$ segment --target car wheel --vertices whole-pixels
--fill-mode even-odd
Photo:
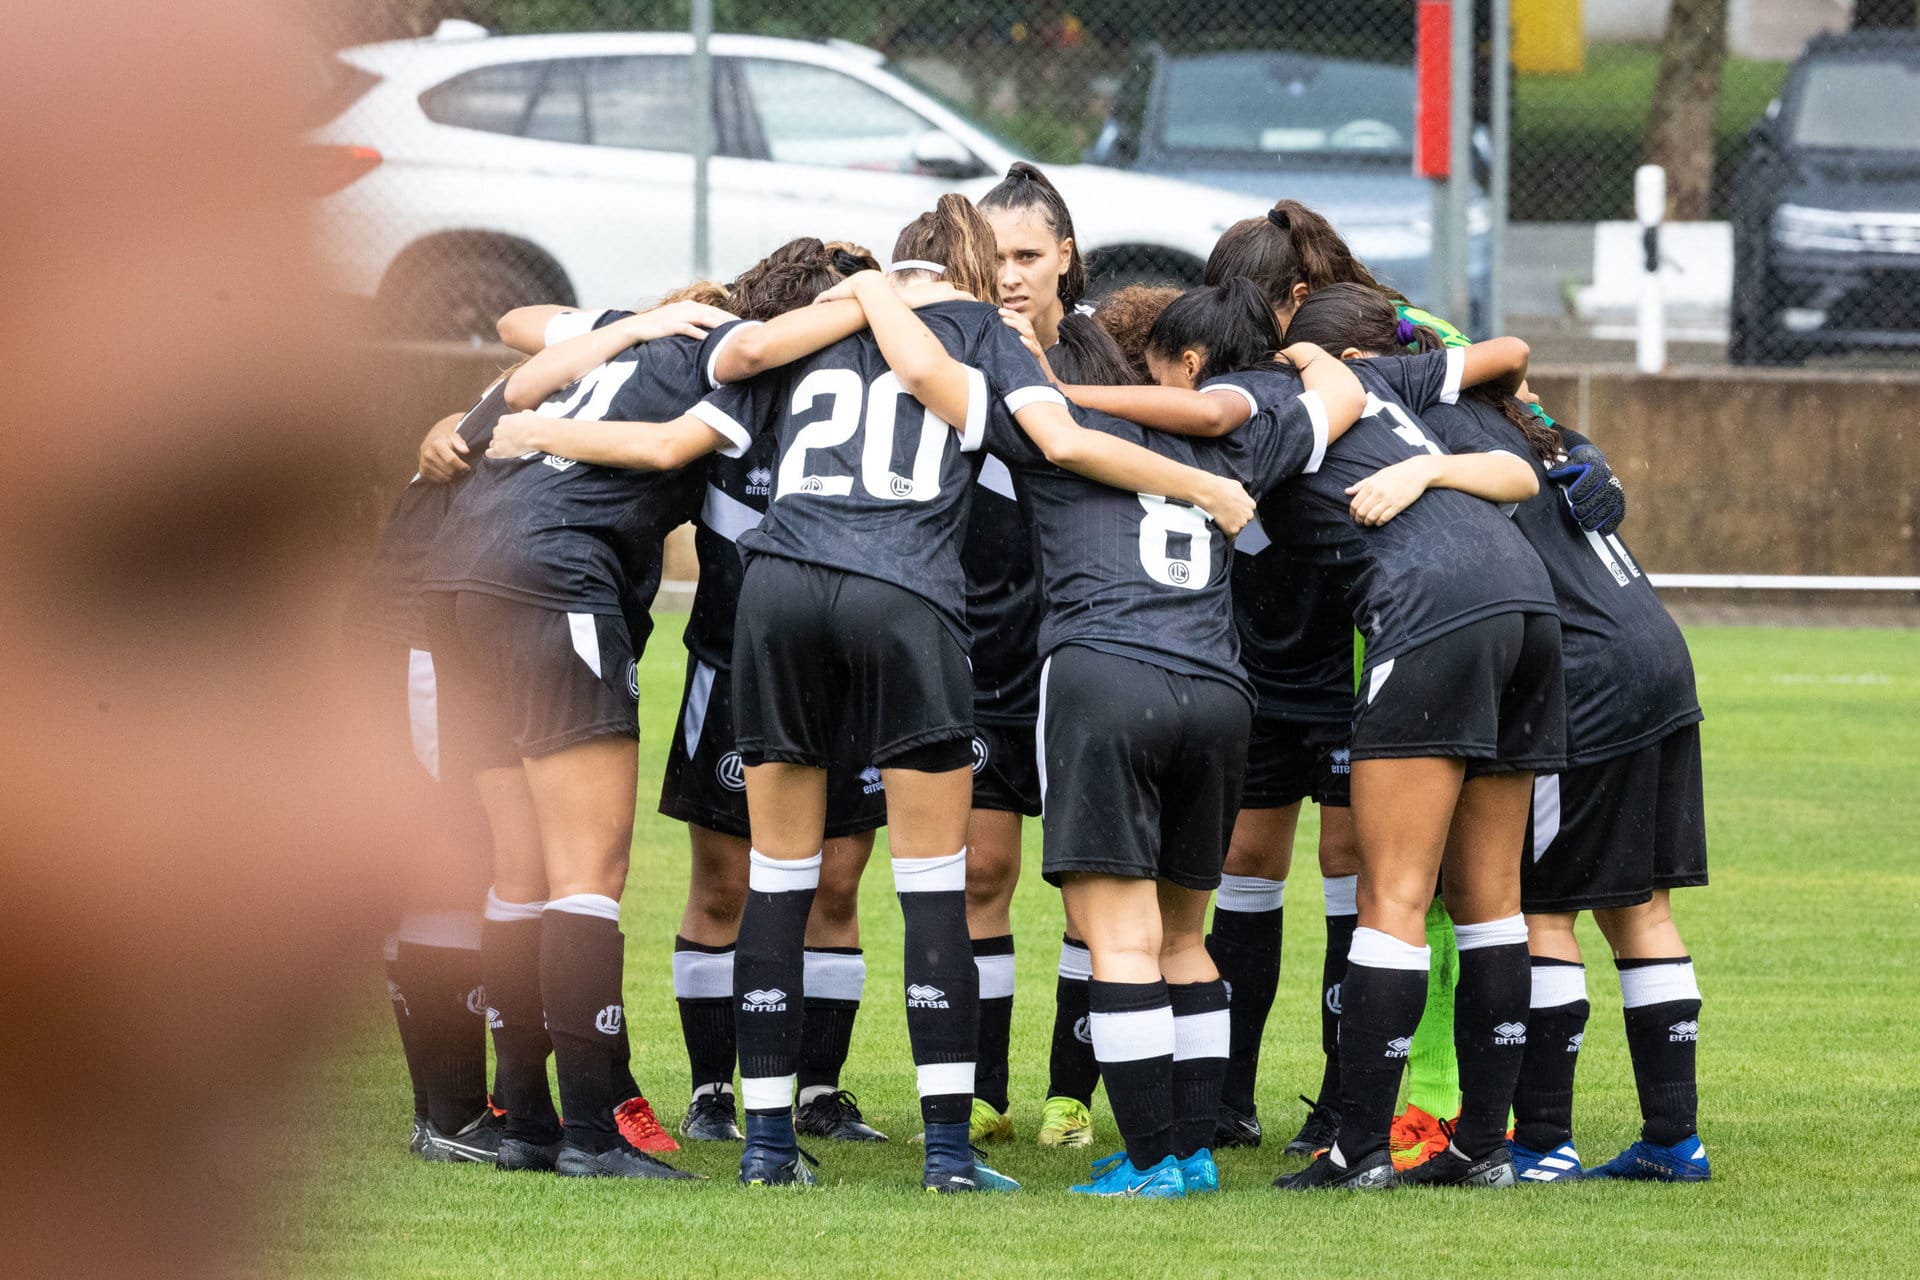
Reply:
[[[558,266],[534,247],[509,240],[416,245],[389,273],[379,293],[382,331],[395,338],[496,342],[496,322],[502,314],[517,307],[545,303],[575,305],[572,290]]]

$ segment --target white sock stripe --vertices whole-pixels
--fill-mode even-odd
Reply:
[[[1174,1051],[1174,1021],[1170,1004],[1151,1009],[1121,1012],[1092,1012],[1089,1017],[1090,1035],[1096,1059],[1101,1062],[1119,1062],[1171,1056]]]
[[[481,919],[478,911],[436,910],[432,911],[408,912],[403,916],[398,933],[399,941],[409,944],[471,950],[479,948]]]
[[[491,886],[487,893],[484,915],[485,920],[500,922],[523,921],[539,918],[546,905],[544,900],[521,903],[511,902],[499,898]]]
[[[1576,1003],[1587,998],[1584,966],[1565,965],[1535,966],[1531,969],[1531,989],[1530,1008],[1535,1009],[1549,1009]]]
[[[1220,909],[1245,913],[1259,913],[1277,910],[1283,906],[1285,881],[1251,876],[1223,875],[1216,896],[1216,906]]]
[[[676,999],[731,999],[733,992],[734,951],[730,949],[724,952],[674,951],[672,961],[673,987]]]
[[[1624,1007],[1629,1009],[1670,1002],[1701,999],[1691,961],[1677,962],[1620,969],[1618,973]]]
[[[1173,1056],[1175,1061],[1203,1058],[1227,1058],[1230,1052],[1230,1016],[1228,1010],[1222,1009],[1199,1014],[1175,1017],[1173,1021],[1174,1033]]]
[[[1335,916],[1357,915],[1357,875],[1328,877],[1323,880],[1323,893],[1325,905],[1325,914],[1330,917]]]
[[[1453,927],[1458,951],[1465,951],[1501,945],[1526,944],[1528,937],[1524,915],[1516,914],[1509,917],[1475,924],[1455,923]]]
[[[796,1077],[792,1074],[781,1077],[755,1078],[742,1076],[740,1093],[742,1105],[749,1111],[761,1111],[777,1109],[792,1109]]]
[[[1010,954],[974,956],[979,980],[979,995],[981,999],[1011,998],[1015,992],[1015,957]]]
[[[1063,940],[1058,965],[1058,976],[1071,980],[1088,981],[1091,977],[1091,959],[1090,952],[1085,946],[1072,944]]]
[[[916,1073],[918,1096],[926,1097],[974,1093],[976,1068],[973,1062],[959,1063],[939,1063],[916,1066]]]
[[[551,912],[556,911],[597,917],[618,923],[620,916],[620,907],[617,901],[605,895],[587,893],[570,895],[548,901],[543,910]]]
[[[750,853],[749,885],[752,892],[769,893],[810,891],[818,888],[823,855],[818,852],[810,857],[798,859],[776,859],[753,849]]]
[[[803,954],[803,994],[809,998],[859,1002],[863,997],[867,968],[863,955],[809,950]]]
[[[925,858],[891,858],[896,893],[925,892],[965,892],[966,850],[964,845],[958,852],[941,857]]]
[[[1429,946],[1409,944],[1380,931],[1362,927],[1355,930],[1348,955],[1349,963],[1375,968],[1425,972],[1430,969],[1431,955]]]

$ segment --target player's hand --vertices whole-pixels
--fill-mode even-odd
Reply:
[[[1253,519],[1256,512],[1256,504],[1243,485],[1230,479],[1208,475],[1196,505],[1220,528],[1230,537],[1236,535]]]
[[[637,343],[675,335],[704,339],[709,330],[738,318],[720,308],[690,300],[684,300],[627,318],[620,322]]]
[[[470,465],[465,459],[471,448],[454,427],[442,428],[437,425],[423,439],[418,449],[417,469],[422,478],[433,484],[449,483],[470,471]]]
[[[1049,381],[1057,384],[1058,380],[1051,368],[1044,347],[1040,344],[1030,321],[1020,313],[1004,307],[997,311],[1003,322],[1016,333],[1025,348],[1036,358]]]
[[[495,459],[515,459],[530,453],[545,452],[540,438],[548,419],[536,412],[527,411],[503,415],[497,422],[487,450],[487,457]]]
[[[813,299],[813,305],[821,305],[855,298],[856,283],[864,276],[882,276],[877,270],[867,269],[846,277],[828,289],[821,292]]]
[[[1344,491],[1351,499],[1349,512],[1357,523],[1372,527],[1383,525],[1410,506],[1427,490],[1434,478],[1429,458],[1416,457],[1385,467]]]
[[[1306,342],[1300,342],[1287,345],[1280,353],[1280,358],[1298,370],[1302,370],[1313,361],[1328,357],[1329,353],[1317,344]]]
[[[1540,403],[1539,397],[1531,391],[1529,382],[1523,381],[1519,388],[1514,393],[1515,397],[1527,405],[1537,407]]]
[[[1616,532],[1623,521],[1625,512],[1624,489],[1602,452],[1590,444],[1581,444],[1572,450],[1563,464],[1548,471],[1548,478],[1561,486],[1574,520],[1584,531],[1606,535]]]

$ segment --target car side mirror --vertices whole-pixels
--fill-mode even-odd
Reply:
[[[989,170],[962,144],[943,132],[929,131],[916,140],[912,153],[915,170],[918,174],[951,180],[963,180],[980,176]]]
[[[1133,164],[1138,158],[1138,140],[1115,119],[1109,118],[1104,124],[1099,134],[1083,156],[1087,162],[1108,166],[1123,167]]]

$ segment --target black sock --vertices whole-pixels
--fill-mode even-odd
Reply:
[[[674,989],[691,1073],[693,1095],[717,1089],[732,1090],[736,1054],[736,1032],[732,998],[734,979],[734,946],[703,946],[676,935],[673,962]]]
[[[1426,1002],[1430,949],[1410,944],[1364,926],[1355,930],[1342,990],[1339,1047],[1342,1088],[1340,1129],[1333,1149],[1338,1163],[1350,1168],[1366,1157],[1386,1149],[1401,1076]]]
[[[1173,1154],[1184,1161],[1202,1148],[1210,1148],[1219,1115],[1222,1086],[1228,1072],[1233,1027],[1225,982],[1219,979],[1209,982],[1167,985],[1173,1017],[1174,1045],[1172,1068],[1172,1094],[1174,1107]]]
[[[1229,875],[1223,876],[1206,946],[1230,994],[1231,1054],[1222,1091],[1225,1104],[1246,1115],[1255,1113],[1255,1089],[1261,1041],[1278,985],[1281,963],[1284,881]]]
[[[1094,1051],[1116,1124],[1122,1135],[1128,1158],[1136,1169],[1146,1170],[1173,1153],[1175,1114],[1173,1086],[1174,1020],[1167,985],[1159,980],[1141,984],[1089,981],[1090,1029]]]
[[[904,968],[908,1027],[924,1125],[965,1123],[971,1116],[979,1019],[979,978],[965,928],[965,849],[944,858],[892,859],[895,883],[904,918]]]
[[[1585,990],[1585,969],[1579,962],[1534,956],[1531,961],[1531,992],[1528,1040],[1514,1097],[1515,1142],[1522,1147],[1545,1154],[1570,1141],[1575,1073],[1590,1006]]]
[[[1643,1117],[1642,1139],[1659,1146],[1672,1146],[1697,1132],[1697,1095],[1696,1052],[1701,1001],[1690,957],[1617,961],[1623,999],[1626,1035]]]
[[[618,1070],[626,1034],[622,990],[624,940],[618,924],[618,904],[602,894],[577,894],[550,901],[542,915],[541,988],[554,1055],[567,1144],[597,1154],[621,1142],[612,1111],[624,1099]]]
[[[546,1025],[541,989],[541,956],[544,902],[508,903],[489,893],[482,929],[482,960],[496,1059],[496,1105],[506,1111],[506,1133],[510,1137],[541,1144],[558,1140],[560,1129],[548,1079],[548,1060],[554,1048]]]
[[[1342,985],[1346,971],[1353,934],[1357,926],[1357,876],[1324,878],[1323,888],[1326,916],[1326,934],[1321,978],[1319,1007],[1322,1051],[1324,1058],[1323,1076],[1316,1101],[1324,1105],[1338,1107],[1341,1093],[1338,1045],[1339,1018],[1342,1005]]]
[[[806,1103],[816,1092],[837,1090],[850,1047],[851,1038],[864,990],[866,966],[861,948],[806,948],[804,955],[804,1030],[798,1070],[799,1102]]]
[[[478,913],[444,912],[412,917],[402,926],[397,964],[413,983],[409,1001],[428,1099],[428,1116],[440,1131],[452,1134],[472,1122],[487,1107],[485,994],[481,984]],[[415,937],[434,941],[415,940],[408,935],[418,922]]]
[[[774,859],[755,850],[750,852],[750,882],[736,947],[734,967],[734,1005],[743,1103],[749,1115],[766,1118],[754,1132],[790,1134],[796,1070],[803,1033],[804,1001],[804,932],[818,883],[822,855],[796,860]]]
[[[391,935],[387,940],[383,952],[388,994],[395,1018],[412,1091],[414,1117],[418,1122],[428,1119],[428,1093],[425,1080],[424,1049],[409,1011],[407,989],[411,984],[408,973],[399,958],[398,935]]]
[[[1485,1157],[1503,1144],[1527,1043],[1531,983],[1525,919],[1519,914],[1488,922],[1455,926],[1460,975],[1454,998],[1454,1045],[1460,1073],[1462,1107],[1452,1142],[1468,1158]]]
[[[980,1018],[976,1060],[975,1095],[989,1103],[995,1111],[1004,1114],[1009,1110],[1009,1052],[1015,980],[1013,935],[972,940],[972,949],[980,986]]]
[[[1048,1096],[1072,1098],[1089,1107],[1100,1076],[1090,1035],[1088,985],[1091,973],[1090,955],[1083,942],[1063,934],[1056,990],[1056,1007],[1050,1053]]]

